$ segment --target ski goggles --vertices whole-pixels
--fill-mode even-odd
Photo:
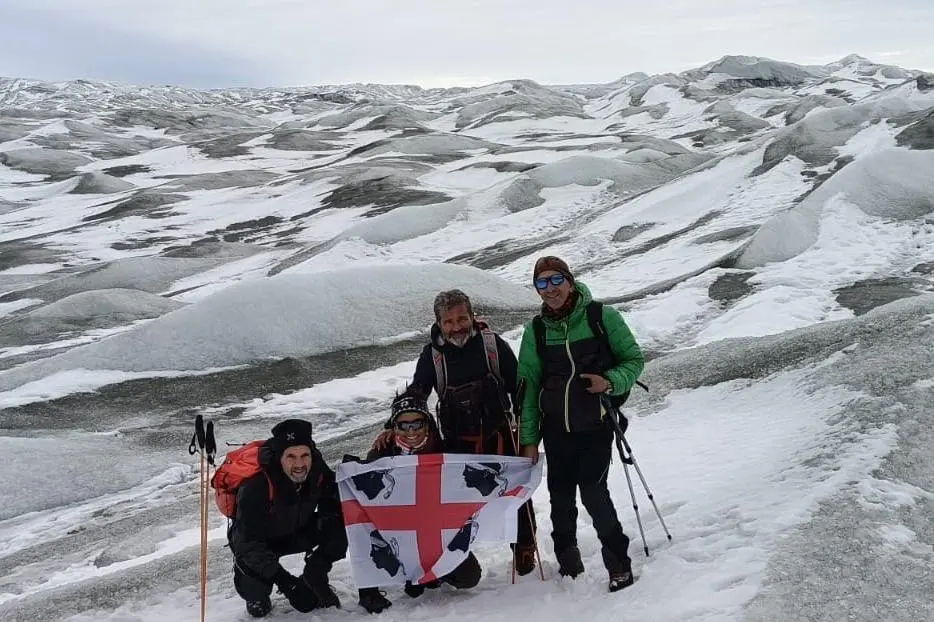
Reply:
[[[546,290],[549,284],[550,284],[556,287],[560,286],[566,281],[566,277],[562,274],[558,273],[547,277],[539,277],[534,280],[535,287],[539,290]]]
[[[419,420],[407,421],[396,421],[394,425],[397,430],[404,431],[418,431],[423,429],[426,425],[426,421],[423,419],[417,419]]]

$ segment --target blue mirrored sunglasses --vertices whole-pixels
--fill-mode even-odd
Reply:
[[[563,284],[566,280],[564,275],[559,273],[560,274],[555,274],[548,277],[537,277],[534,282],[535,286],[538,290],[545,290],[548,286],[549,282],[553,286],[557,287]]]
[[[408,421],[397,421],[395,424],[396,429],[403,431],[417,431],[422,429],[426,424],[425,419],[418,419],[420,420]]]

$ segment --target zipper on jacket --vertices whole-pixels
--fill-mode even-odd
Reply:
[[[569,322],[565,319],[565,341],[566,351],[571,364],[571,372],[567,383],[566,384],[564,406],[565,423],[567,432],[571,432],[569,420],[569,395],[571,383],[576,373],[576,366],[570,349],[569,330]]]

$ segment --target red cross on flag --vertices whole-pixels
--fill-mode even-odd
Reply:
[[[350,560],[355,582],[359,588],[411,583],[426,583],[453,571],[465,560],[472,544],[477,541],[516,542],[517,512],[541,482],[543,460],[533,466],[528,458],[487,455],[431,454],[384,458],[367,463],[343,462],[336,471],[349,545]]]

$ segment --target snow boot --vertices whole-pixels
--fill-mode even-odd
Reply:
[[[388,608],[393,604],[385,597],[385,593],[374,587],[359,589],[359,605],[363,608],[370,614],[379,613]]]
[[[418,584],[414,584],[407,581],[404,587],[405,594],[412,598],[417,598],[421,596],[426,589],[424,585]]]
[[[608,592],[616,592],[634,584],[634,578],[631,568],[631,562],[627,556],[626,561],[622,561],[605,547],[600,550],[609,575]]]
[[[269,597],[259,600],[247,601],[246,606],[247,612],[253,617],[259,618],[264,617],[271,611],[272,607],[271,601]]]
[[[440,587],[440,581],[435,580],[425,584],[414,584],[408,581],[406,583],[404,587],[404,592],[412,598],[418,598],[424,593],[426,589],[435,589]]]
[[[518,575],[523,576],[529,574],[536,568],[535,549],[535,544],[513,544],[512,547],[514,551],[515,565],[516,571]]]
[[[568,577],[575,578],[584,572],[584,569],[579,548],[575,544],[555,553],[559,566],[559,575]]]

